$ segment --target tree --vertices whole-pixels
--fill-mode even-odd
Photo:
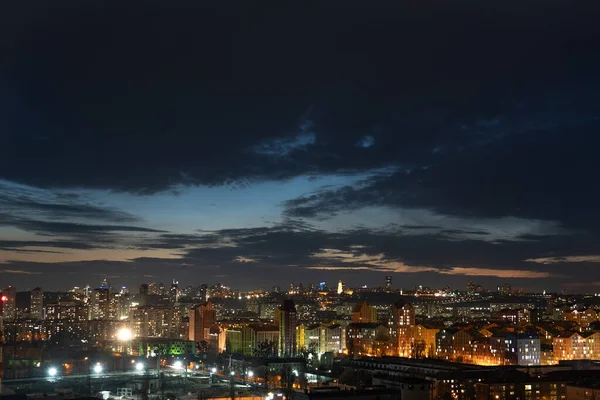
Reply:
[[[307,366],[314,368],[319,366],[319,358],[317,344],[315,343],[310,343],[308,347],[304,346],[299,349],[298,353],[305,359]]]
[[[354,369],[348,367],[347,366],[339,377],[339,382],[346,385],[355,386],[357,385],[357,374],[356,374]]]
[[[257,343],[257,347],[255,350],[255,356],[260,357],[272,357],[277,355],[277,342],[273,341],[266,340],[261,342]]]
[[[206,340],[203,340],[198,343],[198,352],[201,354],[206,355],[211,350],[211,346],[210,345]]]
[[[425,357],[426,345],[424,341],[422,340],[416,340],[414,344],[414,350],[415,358],[423,358]]]

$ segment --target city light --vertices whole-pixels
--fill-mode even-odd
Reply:
[[[252,371],[248,371],[247,375],[250,377],[253,377],[254,376],[254,372]]]
[[[135,369],[138,371],[143,371],[144,367],[144,364],[140,362],[138,362],[137,364],[136,362]]]
[[[174,368],[177,369],[181,369],[183,368],[183,364],[182,361],[178,360],[176,360],[173,365]]]
[[[212,368],[211,369],[211,373],[215,374],[217,371],[218,370],[214,367]]]
[[[125,342],[125,341],[129,341],[133,338],[133,334],[132,331],[128,328],[122,328],[117,331],[117,340]]]
[[[231,376],[235,376],[235,371],[231,371],[230,374]]]
[[[98,374],[102,373],[103,369],[103,366],[101,364],[98,363],[93,367],[93,371],[97,374]]]
[[[48,375],[51,377],[55,377],[58,373],[58,372],[57,368],[53,367],[50,367],[48,370]]]

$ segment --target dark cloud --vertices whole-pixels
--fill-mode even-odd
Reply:
[[[367,284],[381,285],[385,275],[391,274],[399,287],[409,288],[443,277],[444,283],[463,288],[467,281],[474,279],[489,287],[505,281],[511,282],[513,286],[534,289],[556,287],[565,282],[576,282],[580,274],[594,274],[595,264],[578,262],[574,264],[532,262],[526,260],[533,254],[547,257],[549,248],[554,254],[579,254],[590,249],[594,241],[582,236],[571,242],[564,237],[556,237],[548,244],[535,241],[492,243],[479,240],[449,241],[437,235],[408,235],[364,229],[333,233],[316,230],[297,230],[275,227],[270,229],[232,229],[210,233],[208,237],[201,235],[165,235],[159,240],[167,240],[172,247],[177,242],[183,249],[178,259],[137,258],[129,262],[99,261],[48,264],[44,263],[10,262],[6,268],[54,275],[61,271],[75,284],[79,284],[92,272],[121,276],[118,281],[130,285],[136,285],[147,279],[142,275],[152,275],[155,281],[168,281],[174,277],[194,284],[219,282],[223,275],[228,275],[227,284],[244,289],[259,287],[269,287],[274,284],[286,285],[290,282],[336,281],[341,278],[351,285]],[[578,274],[568,277],[564,276],[569,268],[576,268]],[[548,279],[530,279],[548,274]],[[239,260],[253,260],[249,264]],[[389,268],[400,268],[397,273]],[[314,270],[314,266],[327,268]],[[562,257],[565,262],[570,259]]]
[[[13,214],[17,213],[27,215],[35,214],[52,219],[80,218],[82,219],[101,220],[107,222],[139,222],[139,218],[127,213],[118,210],[86,204],[68,203],[58,203],[37,201],[26,197],[19,197],[0,195],[0,206]]]
[[[148,192],[162,191],[179,183],[213,185],[269,179],[282,180],[302,174],[349,173],[393,165],[416,166],[434,151],[440,154],[478,142],[486,142],[512,132],[488,133],[506,111],[532,92],[555,100],[565,84],[585,88],[596,75],[600,57],[590,50],[598,40],[595,14],[570,10],[545,2],[543,15],[515,2],[498,6],[462,2],[431,7],[419,4],[384,7],[325,6],[303,7],[281,4],[267,10],[250,5],[204,9],[193,2],[175,8],[151,3],[144,4],[142,20],[138,4],[38,6],[28,7],[13,4],[1,15],[0,47],[4,55],[0,64],[0,81],[4,89],[0,110],[0,177],[43,187],[81,187]]]
[[[597,253],[600,190],[593,179],[600,171],[597,133],[600,129],[600,53],[592,51],[600,40],[598,10],[567,8],[562,1],[528,2],[460,2],[429,4],[416,2],[365,7],[353,4],[302,6],[280,3],[268,9],[250,4],[206,8],[194,1],[174,7],[151,1],[141,6],[129,2],[116,5],[74,2],[25,5],[15,1],[0,5],[0,162],[0,225],[35,233],[36,240],[3,240],[0,249],[10,251],[63,251],[125,246],[141,250],[173,250],[180,259],[139,258],[129,262],[9,263],[15,278],[28,272],[57,275],[62,271],[76,284],[92,271],[136,283],[146,275],[200,282],[226,276],[240,287],[301,280],[343,279],[374,284],[393,267],[424,269],[399,275],[407,288],[426,278],[461,285],[469,278],[459,274],[471,268],[483,283],[494,284],[505,276],[489,276],[497,270],[548,273],[552,283],[569,268],[594,277],[594,263],[567,262]],[[284,202],[284,223],[268,227],[178,233],[145,227],[141,218],[96,202],[82,188],[141,194],[180,190],[180,185],[229,185],[242,189],[260,181],[286,182],[297,176],[320,178],[331,174],[361,176],[361,181],[342,187],[333,185]],[[395,222],[377,229],[327,230],[329,219],[367,207],[395,215],[425,210],[458,225],[441,224],[438,220]],[[539,264],[524,259],[560,259],[566,263]],[[519,285],[542,285],[520,276]],[[517,229],[519,224],[540,225],[540,229]],[[308,270],[317,264],[341,270]]]
[[[21,249],[25,247],[49,247],[61,249],[66,249],[89,250],[98,247],[89,243],[84,242],[68,241],[56,241],[14,240],[0,240],[0,250],[10,250]],[[32,251],[26,249],[23,251]]]
[[[597,144],[593,132],[600,130],[600,119],[589,118],[585,120],[572,120],[543,131],[534,130],[508,136],[477,147],[476,151],[465,149],[450,151],[443,157],[428,159],[421,167],[408,170],[401,170],[391,175],[374,179],[370,182],[311,194],[285,202],[286,215],[311,218],[369,206],[386,206],[394,208],[419,208],[432,210],[443,215],[479,218],[515,217],[558,221],[568,228],[596,229],[600,214],[595,206],[600,200],[600,189],[590,181],[590,177],[600,172],[600,162],[596,154]]]
[[[122,225],[106,225],[62,222],[46,221],[29,219],[16,217],[6,214],[0,214],[0,226],[10,226],[22,229],[29,232],[54,235],[63,235],[92,234],[96,235],[109,234],[113,232],[129,232],[152,233],[160,233],[165,231],[136,226]]]

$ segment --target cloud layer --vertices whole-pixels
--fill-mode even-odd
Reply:
[[[197,283],[226,279],[233,285],[245,286],[329,279],[377,285],[390,272],[404,287],[419,284],[463,286],[471,278],[494,287],[504,279],[531,289],[568,287],[591,290],[599,277],[596,246],[600,237],[600,190],[594,179],[600,172],[600,138],[600,53],[590,51],[600,40],[597,13],[546,2],[543,10],[510,3],[439,4],[432,15],[430,6],[420,3],[362,8],[279,4],[268,10],[249,4],[237,7],[221,6],[208,10],[192,4],[176,8],[147,3],[142,10],[130,3],[115,7],[23,5],[16,2],[0,13],[0,157],[0,262],[6,275],[23,286],[34,278],[25,274],[43,274],[49,285],[81,284],[97,274],[114,276],[130,285],[143,280],[181,278]]]

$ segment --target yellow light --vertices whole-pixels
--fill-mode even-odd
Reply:
[[[131,330],[127,328],[122,328],[118,331],[117,332],[117,339],[120,341],[128,341],[132,339],[133,338],[133,334]]]

